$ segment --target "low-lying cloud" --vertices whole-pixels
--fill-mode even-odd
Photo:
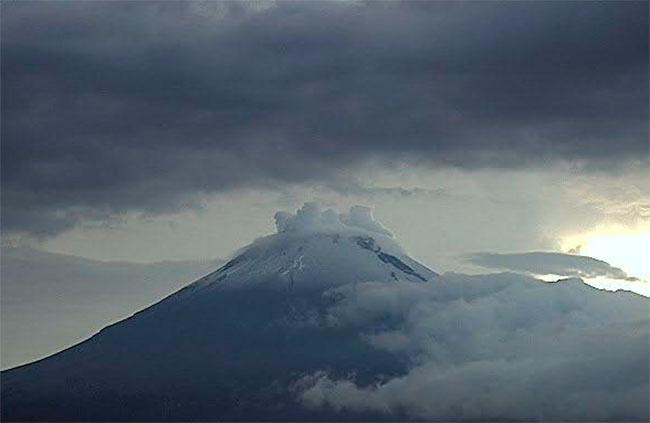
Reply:
[[[647,299],[630,293],[609,293],[592,288],[576,279],[547,283],[522,275],[502,274],[472,276],[447,274],[430,284],[372,282],[339,288],[327,294],[336,301],[329,311],[330,324],[356,327],[370,345],[398,356],[410,363],[410,370],[403,375],[368,386],[357,385],[354,379],[331,379],[325,371],[306,376],[298,384],[303,390],[300,398],[307,407],[330,407],[336,410],[386,413],[390,415],[429,420],[595,420],[599,421],[622,420],[644,421],[648,419],[649,324]]]

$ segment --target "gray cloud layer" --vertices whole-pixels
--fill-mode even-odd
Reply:
[[[586,278],[605,277],[616,279],[633,279],[622,270],[612,266],[608,263],[591,257],[568,254],[545,252],[530,252],[526,253],[498,254],[494,253],[477,253],[468,257],[472,263],[483,267],[529,273],[537,275],[546,275],[550,274],[568,277],[582,277]]]
[[[130,210],[162,212],[193,206],[201,194],[251,186],[266,187],[289,182],[331,181],[334,175],[372,159],[388,165],[401,161],[468,168],[543,165],[556,160],[580,160],[594,168],[613,169],[648,157],[648,6],[646,2],[459,3],[432,2],[392,3],[281,3],[255,11],[250,3],[112,2],[34,2],[5,4],[2,16],[2,160],[3,228],[43,235],[57,233],[84,219],[102,219]]]

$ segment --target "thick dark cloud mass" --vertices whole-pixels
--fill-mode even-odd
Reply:
[[[30,2],[4,4],[2,19],[2,160],[3,228],[35,234],[54,234],[84,219],[102,219],[130,210],[161,212],[192,206],[200,194],[253,186],[272,186],[285,182],[329,181],[342,170],[373,159],[383,163],[443,164],[465,168],[543,165],[559,160],[581,161],[590,167],[610,170],[640,160],[645,164],[648,154],[648,2],[361,3],[298,3],[62,2]]]
[[[591,257],[568,254],[545,252],[530,252],[526,253],[498,254],[494,253],[479,253],[468,256],[471,262],[483,267],[527,273],[538,275],[546,275],[550,274],[568,277],[581,277],[585,278],[604,277],[616,279],[635,279],[627,275],[624,271],[605,262]]]

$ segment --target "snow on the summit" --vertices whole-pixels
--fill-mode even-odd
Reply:
[[[437,274],[408,256],[390,232],[373,218],[370,207],[352,206],[348,213],[338,213],[332,209],[322,209],[318,203],[308,202],[294,213],[279,212],[274,215],[278,233],[256,239],[253,243],[239,250],[236,256],[223,267],[198,281],[197,285],[209,285],[217,282],[214,286],[236,288],[243,288],[259,284],[269,287],[321,288],[368,281],[387,281],[404,280],[416,282],[423,282],[435,279]]]

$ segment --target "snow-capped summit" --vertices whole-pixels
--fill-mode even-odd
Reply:
[[[436,274],[409,257],[399,245],[388,230],[374,219],[369,208],[361,206],[353,206],[348,213],[337,214],[333,209],[322,210],[317,203],[306,203],[296,213],[278,212],[275,216],[278,233],[257,240],[240,251],[238,255],[221,268],[198,281],[193,285],[200,287],[219,285],[223,287],[240,288],[258,284],[283,289],[324,288],[357,282],[403,280],[418,282],[425,282],[435,278]]]

